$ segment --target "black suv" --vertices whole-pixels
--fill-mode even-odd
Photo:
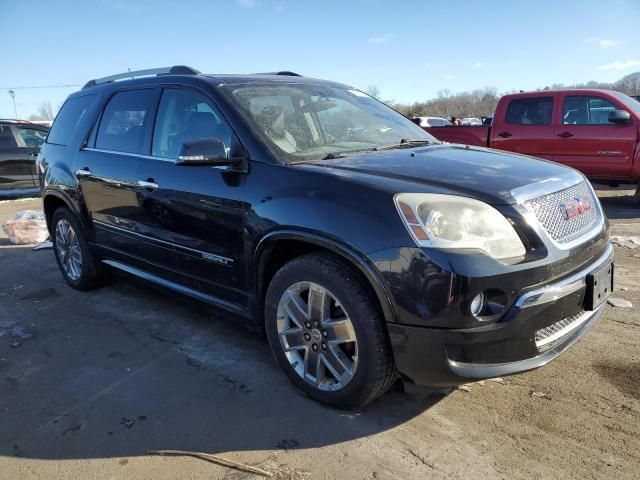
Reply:
[[[36,158],[49,130],[48,127],[21,120],[0,120],[0,198],[19,196],[39,195],[38,178],[36,171]]]
[[[45,211],[62,275],[72,287],[84,290],[99,285],[107,265],[230,311],[266,333],[275,358],[292,382],[314,399],[343,409],[360,406],[383,394],[399,378],[407,385],[446,386],[524,371],[544,365],[578,341],[599,319],[612,286],[613,268],[607,221],[590,185],[579,172],[553,163],[498,151],[441,143],[403,116],[355,88],[285,72],[250,75],[204,75],[185,66],[123,74],[92,81],[65,101],[38,159]]]

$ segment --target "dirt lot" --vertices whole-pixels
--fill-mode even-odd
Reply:
[[[508,478],[639,478],[640,467],[640,248],[616,246],[616,296],[633,302],[633,309],[609,308],[597,326],[580,343],[545,368],[498,382],[489,381],[444,395],[427,397],[393,392],[361,412],[348,413],[327,409],[299,395],[272,362],[264,339],[248,333],[206,307],[126,279],[91,293],[76,292],[63,283],[51,250],[32,252],[30,247],[11,246],[0,231],[0,479],[64,478],[235,479],[255,477],[194,458],[144,456],[147,449],[185,449],[215,453],[274,472],[277,478],[403,478]],[[616,236],[640,236],[640,209],[632,207],[628,191],[600,191]],[[18,210],[39,206],[39,200],[0,202],[0,222]]]

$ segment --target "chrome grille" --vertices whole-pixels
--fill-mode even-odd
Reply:
[[[536,347],[541,351],[546,350],[569,333],[577,328],[589,318],[591,313],[583,310],[574,315],[561,320],[549,326],[536,331],[535,336]]]
[[[586,182],[584,181],[566,189],[529,200],[524,202],[525,207],[534,214],[549,236],[558,243],[565,243],[575,239],[588,232],[596,223],[598,214],[598,206],[597,199],[593,196],[592,191]],[[564,207],[572,202],[585,197],[589,199],[591,208],[569,219],[566,218]]]

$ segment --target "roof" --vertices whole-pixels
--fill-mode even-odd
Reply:
[[[40,127],[44,129],[48,129],[49,127],[48,126],[43,124],[43,123],[17,119],[0,119],[0,123],[8,124],[27,125],[36,127]]]
[[[281,71],[265,73],[247,74],[203,74],[197,70],[186,66],[177,66],[131,71],[91,80],[84,85],[82,90],[104,85],[108,85],[138,83],[160,83],[168,81],[175,81],[179,78],[199,78],[220,83],[235,84],[260,83],[316,83],[342,85],[338,83],[306,77],[290,71]]]
[[[574,88],[569,87],[565,88],[543,90],[539,90],[525,91],[510,93],[503,96],[523,96],[540,95],[555,94],[578,93],[589,94],[600,93],[617,94],[618,92],[609,89],[589,88]]]

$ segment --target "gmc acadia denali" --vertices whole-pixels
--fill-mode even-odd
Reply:
[[[588,181],[579,172],[551,162],[489,149],[443,144],[409,120],[355,88],[285,72],[250,75],[204,75],[186,66],[125,73],[91,81],[65,102],[37,159],[44,207],[60,272],[71,287],[83,290],[101,285],[107,268],[117,269],[224,309],[266,333],[275,359],[294,384],[315,400],[340,408],[356,408],[380,396],[399,378],[407,385],[448,386],[529,370],[546,364],[578,341],[598,321],[612,287],[613,257],[605,215]]]

